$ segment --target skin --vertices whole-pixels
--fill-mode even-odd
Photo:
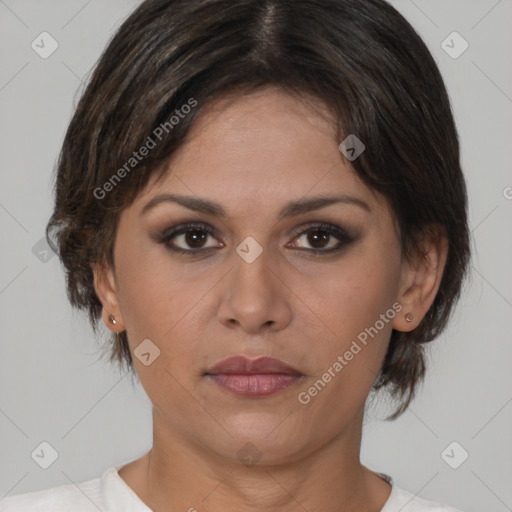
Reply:
[[[417,326],[434,300],[446,261],[447,245],[441,236],[424,241],[425,259],[404,260],[401,255],[395,219],[387,201],[362,183],[338,149],[333,117],[319,102],[301,100],[273,87],[234,99],[218,99],[203,108],[186,141],[168,162],[169,170],[159,182],[154,177],[143,192],[121,213],[114,251],[114,267],[106,265],[94,267],[95,287],[103,306],[103,318],[108,328],[120,332],[126,329],[132,353],[143,340],[150,339],[161,353],[148,367],[134,356],[136,372],[153,405],[153,448],[147,453],[118,472],[144,503],[156,511],[170,510],[287,512],[292,511],[380,511],[389,497],[391,486],[359,462],[364,405],[385,356],[392,328],[408,332]],[[227,357],[241,354],[254,358],[264,355],[279,359],[301,371],[302,381],[270,397],[256,399],[237,396],[213,384],[204,375],[206,369]],[[306,406],[298,402],[298,393],[309,389],[365,329],[372,325],[397,301],[403,308]],[[346,194],[364,201],[371,211],[351,203],[339,203],[281,220],[277,214],[287,202],[317,195]],[[179,234],[167,244],[204,251],[198,256],[177,255],[156,240],[159,232],[186,222],[201,222],[211,226],[218,232],[195,240]],[[163,192],[218,201],[228,213],[225,218],[192,211],[176,203],[163,202],[143,214],[142,210],[149,201]],[[357,237],[336,253],[314,255],[312,249],[327,250],[338,245],[338,238],[321,231],[319,242],[305,232],[317,221],[338,225]],[[253,237],[264,251],[250,264],[235,251],[247,236]],[[261,457],[255,465],[246,465],[236,454],[250,441]],[[406,312],[414,315],[413,321],[405,322]],[[115,327],[109,321],[109,315],[116,317]]]

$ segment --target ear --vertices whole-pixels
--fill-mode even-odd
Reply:
[[[397,331],[408,332],[414,330],[424,317],[432,304],[439,289],[448,254],[448,243],[443,226],[432,225],[426,229],[419,243],[419,250],[407,260],[403,261],[397,300],[403,307],[400,314],[393,319],[392,325]]]
[[[92,268],[94,279],[94,288],[99,299],[103,306],[102,313],[102,318],[106,326],[111,330],[117,332],[121,332],[125,330],[125,323],[120,308],[116,281],[114,272],[110,265],[93,264]],[[111,317],[115,318],[115,325],[111,318]]]

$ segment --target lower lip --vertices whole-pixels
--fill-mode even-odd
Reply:
[[[301,377],[300,375],[280,374],[216,374],[207,376],[221,387],[235,394],[248,397],[262,397],[272,395],[287,388],[297,382]]]

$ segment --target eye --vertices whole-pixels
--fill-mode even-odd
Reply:
[[[312,249],[305,248],[308,252],[317,253],[328,253],[335,252],[342,249],[347,245],[355,241],[355,237],[351,235],[346,231],[340,227],[332,224],[319,223],[312,226],[308,229],[301,232],[295,240],[304,240],[299,243],[295,242],[291,245],[295,248],[302,249],[303,244],[311,245]]]
[[[217,243],[213,242],[209,243],[209,238],[218,238],[216,230],[207,224],[199,223],[189,223],[170,228],[161,234],[155,241],[163,244],[171,251],[192,256],[215,248],[224,246],[223,242]],[[325,223],[318,223],[299,233],[288,247],[294,248],[315,254],[324,254],[337,252],[356,240],[355,236],[351,235],[341,227]],[[311,248],[303,247],[308,244]]]
[[[172,251],[191,254],[213,248],[218,246],[218,244],[208,245],[208,238],[216,235],[215,230],[206,224],[198,223],[192,223],[178,226],[166,232],[160,237],[159,242],[164,244]]]

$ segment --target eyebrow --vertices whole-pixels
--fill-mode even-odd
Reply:
[[[278,217],[279,220],[311,212],[335,204],[349,204],[354,205],[371,213],[371,207],[363,200],[352,196],[343,194],[334,196],[328,195],[322,195],[312,196],[287,203],[280,211]],[[141,215],[145,214],[150,210],[160,204],[169,202],[178,204],[194,211],[221,218],[227,218],[227,212],[221,204],[207,199],[175,194],[165,193],[154,197],[143,207]]]

